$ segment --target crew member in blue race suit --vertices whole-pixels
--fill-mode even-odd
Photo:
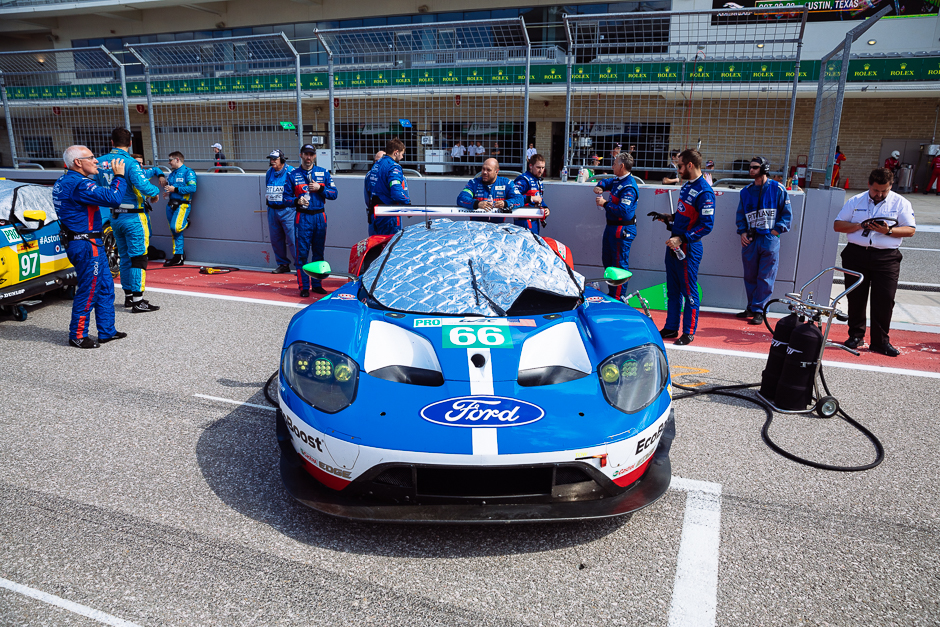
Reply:
[[[697,273],[703,254],[702,238],[710,233],[714,225],[715,193],[701,173],[702,157],[696,149],[686,149],[681,152],[677,162],[678,172],[681,180],[687,181],[680,190],[678,203],[670,228],[672,235],[666,242],[667,247],[665,261],[667,276],[667,319],[660,335],[665,339],[678,337],[674,344],[685,345],[692,343],[697,328],[700,304],[698,292]],[[682,318],[682,335],[679,336],[680,314]]]
[[[102,240],[102,221],[99,205],[114,208],[120,205],[127,187],[124,161],[116,160],[111,169],[112,179],[108,187],[97,186],[89,177],[98,173],[98,162],[88,147],[77,145],[68,148],[62,156],[68,171],[54,183],[52,192],[54,205],[60,224],[60,236],[69,260],[76,269],[77,285],[73,301],[69,335],[69,344],[82,349],[98,348],[99,344],[126,337],[127,333],[115,331],[114,286]],[[88,337],[89,317],[93,307],[99,340]]]
[[[301,268],[307,263],[308,255],[312,255],[312,261],[323,261],[327,231],[327,217],[325,211],[325,201],[337,199],[337,190],[328,170],[315,165],[316,155],[315,147],[306,143],[301,150],[301,167],[293,170],[288,175],[291,197],[296,211],[294,236],[295,244],[295,263],[300,297],[309,297],[311,288],[314,293],[326,294],[319,280],[310,278]]]
[[[173,238],[173,257],[164,262],[164,267],[182,265],[184,261],[184,239],[182,233],[189,225],[189,217],[191,210],[192,197],[196,190],[196,175],[193,170],[184,165],[184,155],[177,151],[169,154],[169,166],[175,169],[166,177],[167,183],[164,188],[165,192],[169,193],[169,201],[166,208],[166,213],[169,225]]]
[[[373,233],[372,226],[372,222],[374,218],[372,201],[373,195],[372,191],[378,177],[378,165],[381,160],[386,154],[384,150],[380,150],[375,153],[373,160],[373,164],[366,176],[364,180],[364,186],[363,191],[367,217],[368,230],[370,237]]]
[[[470,180],[457,197],[457,206],[467,209],[481,209],[503,213],[508,213],[523,205],[523,197],[516,191],[516,187],[507,178],[498,176],[499,166],[498,161],[492,157],[483,162],[480,175]],[[505,222],[503,218],[471,218],[476,221],[499,223]]]
[[[605,209],[607,226],[604,231],[602,243],[602,266],[607,267],[616,267],[629,270],[629,260],[631,245],[636,236],[636,210],[638,199],[638,188],[635,180],[631,173],[634,162],[632,155],[621,151],[613,159],[613,172],[617,178],[608,178],[600,180],[593,191],[597,194],[596,205]],[[620,285],[608,287],[609,295],[620,300],[627,292],[628,281]],[[606,191],[610,192],[609,200],[605,200],[601,194]]]
[[[120,206],[112,210],[113,216],[111,222],[120,258],[120,279],[125,296],[124,307],[130,307],[133,314],[160,310],[143,297],[146,286],[146,272],[148,261],[148,251],[151,229],[146,203],[147,199],[156,200],[161,191],[146,176],[140,165],[129,153],[132,137],[129,130],[120,127],[114,129],[111,135],[112,151],[100,159],[96,180],[99,185],[109,185],[113,177],[113,163],[120,160],[124,163],[127,186]]]
[[[369,228],[368,235],[392,235],[401,230],[401,218],[397,216],[374,217],[374,206],[381,205],[407,206],[411,204],[407,181],[399,164],[405,153],[405,145],[398,137],[387,141],[383,155],[375,164],[368,174],[364,188],[368,208]]]
[[[768,177],[771,163],[762,157],[756,157],[750,161],[749,173],[755,180],[742,190],[736,215],[737,233],[741,236],[743,275],[747,297],[747,306],[745,310],[737,314],[737,318],[750,318],[749,325],[760,325],[764,323],[763,310],[772,295],[779,262],[780,234],[789,231],[792,215],[790,198],[783,185]]]
[[[522,218],[513,220],[514,224],[530,230],[535,234],[539,234],[540,226],[545,226],[545,220],[549,214],[549,210],[544,201],[544,194],[542,180],[545,170],[545,158],[536,152],[528,159],[528,171],[522,174],[513,181],[516,191],[524,200],[524,207],[543,208],[545,216],[541,220]]]
[[[294,200],[289,176],[294,168],[286,163],[286,158],[281,150],[273,150],[268,156],[270,166],[266,174],[266,188],[265,195],[270,239],[277,265],[272,274],[290,273],[290,260],[287,255],[287,249],[294,250],[294,225],[296,216],[293,204]]]

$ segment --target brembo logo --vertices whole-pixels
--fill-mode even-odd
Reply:
[[[448,399],[434,403],[423,408],[420,413],[422,418],[430,422],[447,426],[470,427],[506,427],[530,424],[539,420],[546,414],[541,408],[533,404],[520,400],[491,396],[474,396]]]

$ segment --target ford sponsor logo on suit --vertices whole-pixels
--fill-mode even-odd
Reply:
[[[537,405],[516,399],[492,396],[468,396],[448,399],[425,406],[420,413],[423,419],[436,424],[461,427],[509,427],[530,424],[540,420],[546,413]]]

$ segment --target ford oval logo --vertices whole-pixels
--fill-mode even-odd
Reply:
[[[468,396],[470,397],[451,398],[428,405],[421,410],[421,417],[430,422],[447,426],[468,427],[507,427],[531,424],[541,419],[546,413],[539,407],[531,403],[509,398],[490,396]]]

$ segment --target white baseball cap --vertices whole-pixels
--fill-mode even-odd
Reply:
[[[219,143],[215,143],[210,146],[212,148],[217,148],[220,150],[222,149],[222,145]]]

